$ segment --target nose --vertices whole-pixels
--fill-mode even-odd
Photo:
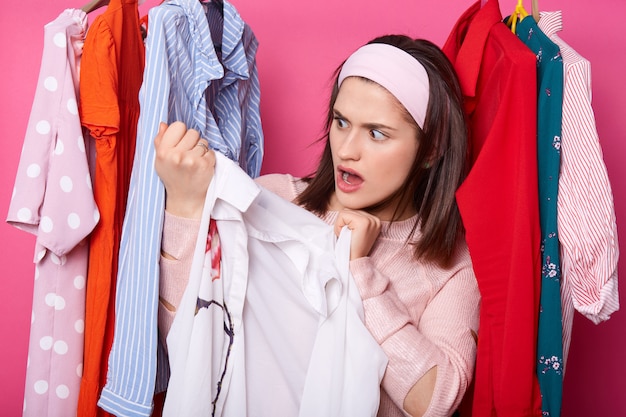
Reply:
[[[359,134],[357,129],[352,128],[344,132],[339,133],[339,140],[337,148],[337,155],[340,159],[345,160],[358,160],[360,157],[360,141]]]

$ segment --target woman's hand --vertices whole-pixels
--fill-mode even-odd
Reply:
[[[367,256],[374,244],[381,230],[381,223],[379,218],[364,211],[344,208],[339,213],[334,225],[335,234],[338,236],[343,226],[347,226],[351,231],[350,260],[352,260]]]
[[[207,140],[201,139],[198,131],[191,129],[187,129],[183,122],[175,122],[168,126],[164,123],[160,124],[158,133],[154,140],[156,152],[155,169],[164,185],[166,192],[166,210],[173,215],[190,218],[197,218],[201,217],[207,190],[214,174],[215,162],[215,155],[213,151],[209,150]]]

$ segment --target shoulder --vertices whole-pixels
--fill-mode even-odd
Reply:
[[[289,201],[293,201],[306,187],[306,184],[300,178],[296,178],[289,174],[266,174],[255,179],[255,183]]]
[[[474,275],[472,262],[468,247],[464,239],[460,239],[456,247],[449,264],[446,268],[442,268],[452,277],[456,276],[460,274],[473,279]]]
[[[477,294],[478,290],[477,283],[469,251],[465,241],[460,241],[450,262],[446,267],[433,267],[430,272],[435,279],[441,286],[452,285],[459,288],[463,288],[467,293],[468,298],[472,294]]]
[[[452,256],[447,264],[443,265],[435,262],[412,261],[420,264],[426,280],[430,283],[435,294],[444,287],[450,285],[465,287],[472,287],[476,286],[476,282],[471,259],[468,248],[464,241],[459,241]]]

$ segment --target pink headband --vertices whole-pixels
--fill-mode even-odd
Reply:
[[[374,43],[365,45],[353,53],[345,62],[339,75],[338,82],[339,87],[344,79],[350,76],[360,76],[371,80],[379,84],[393,94],[408,111],[419,126],[423,128],[429,97],[429,80],[425,69],[418,60],[403,50],[388,44]]]

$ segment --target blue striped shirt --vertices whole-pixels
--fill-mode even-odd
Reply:
[[[188,127],[198,130],[213,148],[240,164],[251,177],[258,176],[261,166],[263,143],[259,109],[260,91],[255,58],[258,43],[251,30],[242,20],[234,6],[224,0],[223,15],[210,2],[204,6],[196,0],[171,0],[149,10],[149,32],[146,41],[146,63],[140,97],[141,114],[139,119],[136,150],[120,246],[116,301],[115,336],[109,359],[107,381],[98,403],[100,407],[118,416],[150,416],[156,378],[157,338],[157,315],[159,284],[159,264],[165,193],[163,186],[154,169],[155,153],[152,140],[157,134],[159,122],[183,121]]]

